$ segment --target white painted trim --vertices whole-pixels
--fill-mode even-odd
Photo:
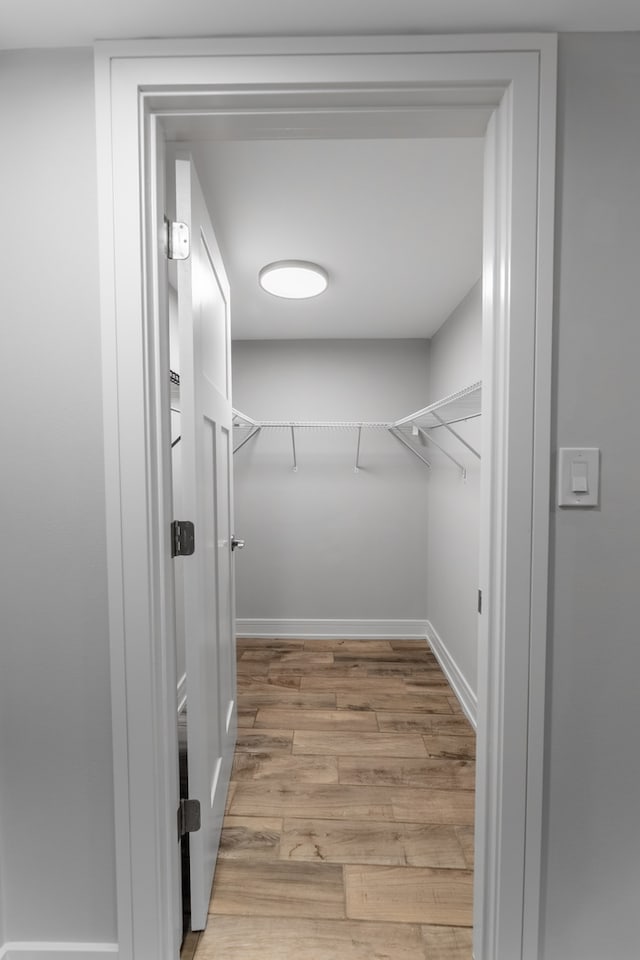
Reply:
[[[100,943],[28,941],[6,942],[0,949],[0,960],[62,960],[72,954],[75,960],[93,960],[108,954],[113,957],[117,956],[119,951],[118,943]]]
[[[325,638],[364,639],[425,639],[427,622],[423,620],[406,619],[390,620],[356,619],[247,619],[237,618],[236,633],[237,637],[254,638],[280,638],[321,639]]]
[[[177,713],[179,714],[185,707],[187,700],[187,677],[186,672],[180,677],[177,686]]]
[[[170,638],[167,633],[165,488],[159,465],[169,431],[161,422],[164,378],[151,248],[160,236],[147,215],[156,167],[153,109],[169,115],[186,106],[212,109],[232,89],[234,109],[261,109],[268,88],[270,100],[293,96],[300,110],[323,90],[333,105],[349,106],[350,91],[381,92],[400,107],[403,89],[457,92],[460,98],[496,96],[486,171],[484,317],[487,322],[486,432],[480,578],[486,609],[481,619],[478,694],[477,852],[474,933],[476,960],[520,960],[537,956],[540,899],[544,746],[544,649],[546,645],[550,411],[552,268],[556,38],[550,35],[229,39],[103,43],[96,46],[96,112],[97,118],[107,526],[119,936],[121,960],[170,956],[177,928],[167,888],[176,812],[169,799],[176,758],[166,756],[172,747],[177,680],[165,658]]]
[[[537,262],[533,458],[531,591],[527,773],[524,897],[523,936],[523,960],[539,960],[543,950],[541,936],[543,832],[545,781],[544,749],[546,717],[547,651],[549,575],[549,509],[551,465],[552,369],[550,360],[553,350],[555,204],[557,77],[557,37],[548,37],[540,52],[540,117],[539,121]]]
[[[475,730],[477,726],[477,697],[451,653],[431,622],[427,619],[426,626],[426,638],[432,650],[451,686],[467,718]]]

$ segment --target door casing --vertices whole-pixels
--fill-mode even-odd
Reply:
[[[480,619],[478,694],[479,709],[474,934],[475,960],[537,960],[539,954],[548,575],[556,68],[556,36],[553,35],[282,38],[103,42],[95,48],[104,415],[118,926],[120,960],[168,960],[176,955],[178,934],[176,817],[175,648],[169,530],[171,516],[168,351],[163,226],[156,213],[163,203],[162,117],[187,112],[230,114],[251,108],[258,117],[280,109],[312,110],[320,104],[345,110],[400,108],[408,91],[427,107],[489,103],[494,109],[486,140],[483,259],[484,399],[480,581],[484,612]]]

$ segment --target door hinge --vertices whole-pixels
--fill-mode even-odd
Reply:
[[[477,604],[478,614],[482,614],[482,590],[478,588],[478,599]]]
[[[173,557],[193,555],[195,548],[195,530],[193,522],[176,520],[171,523],[171,556]]]
[[[190,241],[189,228],[186,223],[178,221],[170,221],[165,218],[166,240],[166,254],[169,260],[187,260],[190,254]]]
[[[201,812],[200,801],[195,799],[180,799],[180,802],[177,814],[178,824],[178,837],[180,838],[186,834],[199,831],[201,826]]]

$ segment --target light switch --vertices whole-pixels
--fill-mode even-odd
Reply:
[[[573,493],[588,493],[588,466],[585,461],[573,460],[571,464],[571,488]]]
[[[558,455],[558,506],[584,507],[597,506],[598,502],[599,482],[599,448],[560,448]]]

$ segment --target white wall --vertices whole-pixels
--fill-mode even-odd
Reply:
[[[432,469],[429,484],[429,524],[427,590],[429,620],[473,694],[477,694],[477,610],[480,491],[480,462],[443,428],[434,431],[435,438],[467,469],[467,479],[463,480],[459,469],[437,450],[429,448]],[[481,286],[478,282],[431,340],[430,375],[430,403],[458,391],[482,378],[482,321]],[[456,425],[455,430],[480,451],[480,419]]]
[[[596,510],[554,510],[552,583],[553,587],[548,700],[549,717],[544,960],[629,960],[638,956],[638,906],[640,891],[640,750],[637,745],[640,728],[640,514],[637,485],[640,438],[640,293],[640,33],[625,35],[575,35],[560,38],[556,280],[556,429],[558,445],[593,445],[602,448],[602,505]]]
[[[0,480],[3,527],[0,666],[0,866],[6,939],[109,940],[115,938],[115,910],[101,430],[92,57],[88,51],[5,53],[0,57],[0,109],[3,137],[0,168],[6,229],[0,233],[1,311],[4,410]],[[640,752],[636,746],[640,727],[638,612],[640,521],[636,488],[640,399],[638,297],[640,250],[640,36],[611,34],[561,37],[556,297],[556,429],[559,444],[598,444],[603,450],[602,509],[554,514],[549,679],[543,960],[629,960],[637,956],[637,903],[640,884]]]
[[[386,432],[362,434],[361,471],[355,475],[356,431],[297,431],[298,473],[292,471],[291,437],[287,432],[264,431],[234,456],[236,532],[247,540],[246,550],[236,553],[238,612],[239,618],[334,619],[425,619],[427,499],[428,474],[426,468]],[[234,405],[254,419],[343,420],[394,420],[426,404],[428,389],[428,341],[339,341],[237,341],[233,346]]]
[[[5,941],[112,941],[116,939],[113,802],[107,613],[98,280],[93,68],[91,50],[3,53],[0,57],[0,173],[3,225],[0,235],[0,320],[3,401],[0,484],[2,539],[0,595],[0,839]]]

